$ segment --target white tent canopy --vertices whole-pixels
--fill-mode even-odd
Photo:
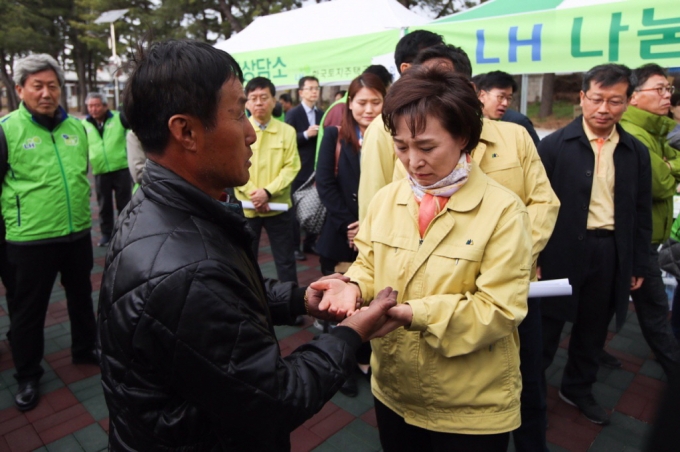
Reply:
[[[323,41],[409,27],[428,23],[429,19],[413,13],[395,0],[334,0],[272,15],[258,17],[242,31],[225,41],[217,43],[215,47],[233,54],[277,47],[281,47],[317,41]]]
[[[243,69],[245,81],[258,76],[267,77],[280,89],[296,87],[300,77],[307,75],[316,76],[322,85],[334,85],[347,84],[371,64],[374,57],[394,51],[395,46],[406,28],[426,25],[430,20],[410,11],[394,0],[335,0],[272,15],[257,18],[241,32],[214,46],[231,53]]]

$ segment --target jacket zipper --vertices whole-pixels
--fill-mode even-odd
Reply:
[[[58,161],[66,194],[67,207],[69,222],[69,232],[73,232],[73,224],[71,204],[70,195],[63,165],[56,143],[53,133],[50,133],[52,139],[55,151]]]
[[[110,167],[107,156],[104,136],[106,135],[106,121],[105,121],[102,127],[104,129],[101,136],[102,144],[102,153],[104,158],[104,162],[107,170],[107,172],[111,172]]]

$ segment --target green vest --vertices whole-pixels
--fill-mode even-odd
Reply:
[[[93,174],[98,175],[128,168],[126,149],[126,130],[123,126],[120,120],[120,113],[116,111],[109,111],[113,115],[107,118],[104,124],[104,132],[102,137],[96,127],[86,119],[81,120],[87,133],[87,138],[89,146],[89,157]]]
[[[3,181],[0,202],[6,227],[6,238],[8,242],[27,242],[65,236],[91,228],[90,195],[90,186],[87,176],[88,169],[86,136],[80,121],[68,115],[52,132],[36,123],[22,102],[19,109],[0,119],[0,125],[3,129],[8,145],[8,169]]]

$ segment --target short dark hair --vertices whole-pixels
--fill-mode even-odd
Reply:
[[[482,75],[483,76],[476,82],[478,91],[479,90],[489,91],[495,88],[500,89],[504,89],[511,88],[513,93],[517,91],[518,86],[512,75],[506,72],[500,71],[493,71]]]
[[[403,36],[399,41],[395,49],[394,57],[397,69],[401,73],[400,67],[402,63],[412,63],[420,51],[425,48],[444,43],[443,37],[441,35],[425,30],[417,30]]]
[[[392,135],[396,135],[396,125],[400,117],[404,117],[413,137],[425,129],[428,115],[437,118],[452,137],[468,140],[464,150],[468,153],[477,146],[482,130],[482,106],[468,78],[458,73],[435,66],[430,68],[418,67],[409,70],[392,86],[385,99],[382,114],[385,125]]]
[[[472,74],[471,64],[468,56],[462,48],[453,45],[439,44],[425,48],[419,52],[413,62],[414,65],[419,65],[433,59],[445,59],[451,61],[454,67],[455,72],[465,76],[469,79]]]
[[[276,91],[274,84],[267,78],[263,77],[255,77],[248,81],[245,87],[245,92],[246,96],[251,92],[257,89],[262,89],[269,88],[272,97],[275,97]]]
[[[485,74],[477,74],[470,79],[473,84],[474,84],[477,91],[478,93],[479,91],[479,85],[480,85]]]
[[[131,63],[134,69],[129,78],[123,94],[124,114],[147,153],[162,155],[169,139],[168,120],[175,114],[187,114],[198,118],[205,127],[211,130],[215,125],[218,105],[222,87],[226,82],[234,78],[242,82],[243,78],[242,72],[238,64],[229,54],[206,43],[188,40],[171,40],[163,42],[153,43],[146,49],[139,48]]]
[[[389,72],[385,66],[379,64],[375,65],[371,65],[367,67],[364,71],[364,73],[370,73],[375,75],[379,77],[386,88],[392,83],[393,79],[393,75]]]
[[[657,64],[653,63],[649,63],[633,70],[631,79],[634,90],[645,84],[648,79],[653,76],[659,75],[664,77],[668,76],[666,72],[662,67]]]
[[[291,95],[287,93],[284,93],[279,96],[279,100],[284,102],[291,103],[292,103],[292,99]]]
[[[603,87],[610,87],[619,83],[627,83],[628,87],[626,93],[627,97],[631,96],[634,89],[634,85],[632,81],[632,72],[626,65],[614,64],[610,63],[596,66],[587,71],[584,75],[581,89],[585,93],[590,89],[592,82],[598,83]]]
[[[302,90],[306,81],[315,81],[318,83],[319,83],[319,79],[314,76],[303,76],[303,77],[299,79],[298,85],[300,90]]]

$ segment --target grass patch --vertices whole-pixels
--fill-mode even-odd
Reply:
[[[553,114],[545,118],[539,118],[540,102],[532,102],[527,105],[527,115],[537,128],[557,129],[565,126],[574,119],[574,108],[576,104],[568,101],[558,100],[553,102]]]

